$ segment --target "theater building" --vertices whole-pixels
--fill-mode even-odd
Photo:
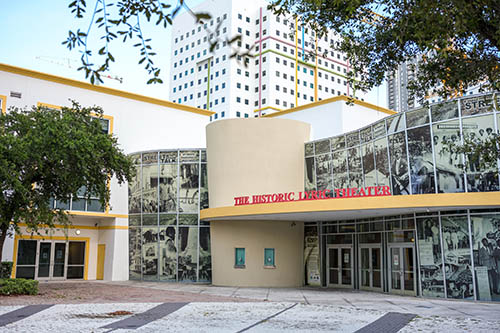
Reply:
[[[59,278],[201,282],[224,286],[293,287],[307,285],[322,288],[348,288],[417,296],[492,301],[500,301],[500,201],[498,168],[484,169],[477,163],[447,150],[449,143],[460,142],[465,136],[483,141],[498,132],[500,117],[496,95],[490,94],[465,96],[445,103],[398,114],[358,100],[351,104],[340,96],[256,118],[209,121],[210,112],[154,99],[2,65],[0,87],[2,106],[21,105],[10,92],[22,91],[26,104],[68,105],[67,98],[77,99],[82,104],[102,105],[110,128],[137,166],[137,173],[127,188],[111,183],[111,206],[102,208],[72,198],[69,208],[74,223],[66,238],[64,230],[54,230],[48,237],[32,236],[28,229],[8,241],[4,250],[17,263],[13,275],[42,279]],[[64,249],[64,266],[56,257]],[[81,269],[73,262],[77,253]]]

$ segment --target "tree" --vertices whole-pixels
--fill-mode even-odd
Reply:
[[[301,24],[310,27],[322,37],[330,28],[341,37],[339,45],[331,45],[336,49],[345,53],[352,69],[350,80],[355,88],[365,90],[381,85],[388,71],[396,70],[398,63],[421,56],[417,66],[417,79],[409,84],[408,89],[420,102],[427,93],[435,93],[445,98],[479,84],[490,90],[500,90],[500,2],[496,0],[451,0],[439,1],[433,0],[411,1],[385,0],[358,1],[318,0],[274,0],[271,7],[276,14],[299,16]],[[355,74],[360,75],[355,81]]]
[[[120,184],[130,179],[133,171],[133,163],[120,149],[116,138],[104,132],[101,124],[102,109],[98,107],[82,107],[74,101],[72,107],[55,110],[41,107],[30,109],[11,109],[5,114],[0,114],[0,258],[1,261],[4,242],[10,232],[19,232],[19,223],[25,223],[35,234],[54,227],[57,222],[67,226],[70,222],[68,213],[61,209],[53,210],[48,203],[54,198],[64,201],[83,192],[86,198],[98,196],[103,206],[108,205],[110,194],[107,182],[114,175]]]

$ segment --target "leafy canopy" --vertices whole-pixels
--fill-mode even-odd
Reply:
[[[360,75],[360,81],[354,81],[351,73],[351,81],[355,88],[366,90],[381,84],[387,72],[394,70],[399,63],[423,55],[418,62],[417,78],[408,87],[417,99],[421,100],[427,93],[434,93],[446,98],[468,87],[482,85],[485,89],[500,90],[500,0],[446,0],[442,1],[430,0],[412,1],[390,0],[351,0],[347,1],[331,0],[274,0],[271,7],[279,15],[299,15],[303,23],[323,35],[330,29],[336,32],[341,38],[339,45],[333,45],[336,49],[345,53],[354,72]]]
[[[12,108],[5,114],[0,114],[0,257],[3,242],[11,224],[17,232],[20,221],[26,223],[35,233],[43,226],[54,227],[55,223],[69,224],[68,215],[62,210],[52,210],[48,204],[51,198],[58,198],[65,202],[71,196],[82,195],[82,187],[86,198],[98,196],[103,206],[108,204],[110,195],[108,185],[109,178],[114,175],[120,184],[130,179],[133,169],[131,161],[120,149],[116,138],[104,132],[101,121],[102,109],[98,107],[82,107],[74,101],[72,107],[55,110],[42,107],[27,109]]]

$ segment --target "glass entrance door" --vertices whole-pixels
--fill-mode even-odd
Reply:
[[[38,266],[38,273],[37,277],[40,278],[49,278],[50,274],[50,267],[52,251],[52,242],[41,242],[39,243]]]
[[[389,285],[389,291],[393,293],[412,295],[416,295],[415,254],[413,245],[407,245],[399,244],[397,245],[389,245],[390,264],[389,265],[390,272],[389,277],[390,278]]]
[[[361,245],[359,253],[359,264],[360,268],[359,271],[360,273],[359,278],[360,280],[359,284],[361,289],[368,290],[382,290],[382,253],[380,245],[374,246]]]
[[[62,241],[28,240],[19,240],[18,248],[19,248],[17,259],[20,264],[16,269],[16,277],[20,277],[42,279],[66,279],[67,253],[67,243]],[[25,274],[27,265],[24,263],[26,255],[24,249],[29,245],[33,248],[30,253],[33,261],[32,272],[31,274]]]
[[[327,248],[327,263],[328,273],[327,271],[328,286],[335,287],[342,287],[353,288],[353,279],[352,275],[353,269],[352,246],[344,246],[332,246]]]

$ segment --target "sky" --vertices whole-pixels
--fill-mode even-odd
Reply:
[[[67,38],[69,30],[75,31],[79,28],[86,32],[90,19],[90,15],[86,15],[83,19],[76,19],[67,6],[73,0],[0,0],[1,5],[0,14],[0,63],[11,65],[78,80],[88,82],[83,71],[76,70],[80,65],[80,53],[76,50],[69,51],[66,46],[61,44]],[[110,75],[123,78],[123,83],[110,79],[104,79],[104,86],[132,92],[162,99],[168,99],[169,83],[171,30],[169,25],[166,29],[151,24],[148,26],[142,25],[146,38],[151,38],[153,49],[157,54],[154,58],[155,65],[161,69],[164,84],[146,84],[149,77],[142,65],[137,65],[140,57],[138,48],[134,48],[131,43],[124,44],[119,41],[114,42],[110,50],[116,60],[112,65]],[[387,107],[386,96],[386,87],[384,85],[372,91],[365,100],[383,107]],[[89,39],[90,48],[95,54],[100,47],[99,40],[91,37],[101,35],[93,25]],[[87,0],[87,13],[92,12],[96,0]],[[204,0],[189,0],[189,5],[193,7]]]

